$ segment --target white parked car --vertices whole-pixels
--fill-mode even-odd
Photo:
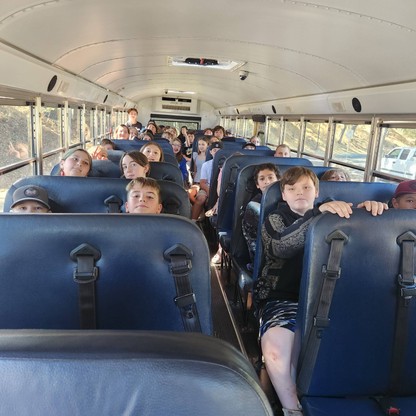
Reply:
[[[397,147],[393,149],[381,159],[381,163],[380,170],[385,171],[412,179],[416,179],[416,147]]]

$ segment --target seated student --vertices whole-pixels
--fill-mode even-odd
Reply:
[[[133,150],[135,151],[126,152],[120,160],[120,168],[122,172],[122,177],[125,177],[127,179],[134,179],[140,177],[146,177],[150,170],[150,164],[145,154],[137,150]]]
[[[256,248],[257,232],[260,209],[260,204],[263,194],[269,185],[279,180],[281,176],[277,166],[271,163],[266,163],[256,166],[254,173],[254,179],[256,186],[261,192],[255,195],[247,205],[242,220],[242,231],[247,243],[251,263],[247,266],[249,270],[252,270]]]
[[[256,145],[253,143],[251,142],[247,142],[249,143],[245,143],[242,147],[242,149],[249,150],[256,150]]]
[[[262,238],[264,246],[265,264],[260,278],[256,281],[253,294],[260,323],[261,346],[266,368],[283,408],[283,414],[294,416],[303,414],[297,397],[296,386],[291,373],[291,357],[294,340],[294,334],[302,269],[302,261],[306,232],[313,218],[324,212],[329,212],[348,219],[352,214],[351,203],[340,201],[325,202],[318,206],[313,206],[319,190],[319,180],[312,171],[304,167],[291,167],[284,173],[280,182],[282,198],[286,203],[281,205],[268,216],[262,227]],[[357,205],[357,208],[363,207],[373,215],[379,215],[388,208],[386,204],[374,201],[366,201]]]
[[[205,135],[198,140],[198,151],[193,153],[192,157],[194,162],[193,165],[193,172],[192,170],[193,182],[195,184],[199,184],[200,180],[201,172],[203,163],[205,163],[206,159],[206,154],[209,144],[209,140]]]
[[[162,211],[161,194],[160,187],[156,180],[152,178],[139,177],[132,180],[126,187],[127,195],[127,200],[125,204],[125,209],[126,213],[153,214],[158,214]]]
[[[276,151],[275,149],[274,157],[291,157],[290,150],[289,146],[285,144],[280,144],[282,145],[277,146]]]
[[[201,169],[200,184],[200,189],[197,194],[194,203],[192,207],[192,211],[191,218],[197,220],[201,213],[209,194],[209,187],[212,174],[213,164],[213,158],[211,160],[204,162]],[[220,142],[213,142],[209,147],[209,151],[214,158],[216,152],[223,148],[223,144]]]
[[[416,209],[416,180],[410,180],[399,183],[392,198],[392,204],[393,208],[398,209]]]
[[[327,171],[321,176],[320,180],[323,181],[351,181],[350,176],[347,171],[338,168],[336,169],[331,169]]]
[[[193,130],[188,130],[186,136],[185,135],[185,140],[182,146],[182,153],[184,156],[188,164],[189,165],[192,159],[192,152],[193,144],[195,137],[195,131]]]
[[[135,127],[129,127],[129,140],[139,139],[139,130]]]
[[[147,142],[140,148],[140,152],[144,153],[148,159],[149,162],[163,162],[164,160],[164,153],[162,148],[158,143],[154,142]]]
[[[108,139],[102,139],[100,143],[100,145],[106,149],[107,151],[110,150],[115,150],[116,147],[115,144],[112,140]]]
[[[77,148],[72,148],[67,151],[63,156],[60,163],[60,170],[58,176],[69,176],[86,177],[90,171],[92,167],[92,158],[90,154],[86,150]]]
[[[178,164],[178,166],[181,171],[183,178],[184,185],[187,187],[189,186],[189,173],[188,173],[186,160],[181,150],[182,148],[182,143],[180,139],[178,138],[174,138],[171,142],[172,149]]]
[[[260,146],[261,144],[261,139],[257,136],[253,136],[250,138],[250,142],[256,145],[256,146]]]
[[[150,141],[154,140],[154,136],[151,130],[145,130],[144,132],[139,135],[139,139],[142,140],[146,141]]]
[[[17,213],[46,213],[51,212],[47,191],[43,188],[38,186],[32,185],[28,185],[17,188],[14,192],[12,198],[13,202],[10,209],[10,212]]]
[[[155,135],[156,135],[158,131],[158,128],[155,122],[151,121],[149,121],[146,127],[146,130],[150,130],[154,136]]]
[[[124,124],[120,124],[115,130],[114,135],[114,140],[129,140],[130,136],[129,128],[128,126]]]

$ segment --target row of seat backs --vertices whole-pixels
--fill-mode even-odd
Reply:
[[[48,176],[32,176],[20,179],[13,184],[6,193],[4,205],[4,213],[9,211],[13,201],[12,197],[15,190],[21,186],[32,185],[41,186],[47,190],[52,213],[93,213],[120,212],[124,211],[124,204],[127,198],[126,186],[131,181],[126,179],[82,177]],[[191,208],[188,193],[184,188],[176,183],[170,181],[158,180],[161,190],[163,213],[179,215],[190,219]]]
[[[176,165],[166,162],[150,162],[150,170],[148,176],[157,179],[167,180],[175,182],[183,186],[183,176],[177,164]],[[93,177],[121,178],[122,174],[120,168],[119,161],[107,160],[92,160],[92,168],[88,176]],[[59,164],[56,164],[51,171],[51,175],[56,176],[58,175],[60,169]]]
[[[222,168],[220,192],[218,202],[218,214],[216,227],[219,233],[228,233],[232,231],[233,223],[233,212],[235,204],[235,198],[237,191],[236,185],[239,173],[245,166],[264,163],[272,163],[278,166],[285,165],[289,165],[313,166],[309,159],[301,158],[282,158],[270,156],[264,156],[250,153],[242,155],[232,155],[226,159]]]
[[[322,181],[319,185],[319,194],[315,201],[317,203],[321,203],[327,199],[338,200],[352,203],[355,205],[366,200],[371,200],[388,203],[393,195],[397,185],[392,183],[372,182],[350,182]],[[268,215],[277,208],[279,202],[282,202],[281,196],[280,183],[278,182],[268,187],[262,198],[259,219],[259,224],[254,265],[253,278],[257,279],[261,271],[263,256],[263,246],[261,236],[261,227]]]
[[[414,266],[416,235],[416,212],[412,210],[399,210],[391,209],[380,216],[374,216],[362,209],[355,209],[350,219],[344,219],[328,213],[319,216],[311,225],[306,239],[297,323],[296,343],[300,349],[297,384],[307,415],[335,414],[339,415],[356,414],[375,415],[382,414],[376,402],[368,397],[392,395],[393,407],[403,407],[400,415],[414,414],[416,406],[416,355],[416,314],[414,276],[410,288],[411,294],[405,308],[408,315],[408,322],[403,316],[398,322],[406,326],[407,336],[403,337],[404,348],[399,365],[400,370],[397,385],[391,386],[391,374],[397,325],[398,304],[405,301],[400,292],[404,287],[400,281],[407,268],[401,263],[407,250],[411,268],[406,271],[415,274]],[[321,289],[324,284],[326,269],[336,272],[335,262],[329,260],[332,237],[341,241],[342,249],[339,274],[333,273],[332,281],[335,286],[332,297],[325,291],[325,302],[330,304],[328,320],[318,310]],[[401,239],[408,241],[413,249],[408,250],[401,245]],[[393,397],[412,396],[412,398],[398,400]],[[360,400],[344,399],[352,396]],[[315,350],[310,356],[304,354]]]
[[[0,329],[81,329],[78,293],[80,285],[76,281],[77,260],[73,251],[80,250],[80,257],[87,256],[86,251],[97,253],[95,263],[97,277],[95,283],[96,315],[97,329],[127,329],[184,331],[180,310],[175,304],[176,292],[174,279],[170,271],[171,261],[165,256],[167,251],[179,245],[189,252],[189,278],[196,300],[202,333],[212,335],[210,259],[207,243],[200,229],[192,222],[179,216],[163,214],[156,215],[96,214],[18,214],[2,213],[0,217],[1,236],[0,245],[2,272],[0,282]]]
[[[210,182],[210,190],[214,191],[209,193],[208,204],[208,208],[212,208],[215,204],[219,196],[217,193],[218,179],[220,168],[223,168],[226,160],[233,156],[242,156],[251,158],[255,157],[262,160],[265,158],[273,156],[273,152],[270,149],[266,150],[239,150],[238,153],[242,153],[235,155],[236,151],[232,149],[222,149],[216,153],[213,160],[213,167]],[[256,163],[255,159],[250,159],[254,161],[251,163]],[[235,159],[232,159],[235,164]]]
[[[179,416],[199,415],[204,416],[230,416],[247,414],[259,416],[272,416],[273,412],[260,386],[253,367],[244,356],[227,343],[216,338],[197,334],[179,334],[168,332],[126,331],[0,331],[0,408],[3,414],[42,416],[52,414],[67,416],[84,414],[89,416],[118,415],[131,416],[135,415],[148,416],[172,415]]]
[[[149,143],[149,141],[143,140],[134,139],[132,140],[113,140],[116,150],[121,150],[126,152],[134,150],[139,150],[144,144]],[[173,150],[171,145],[167,139],[159,139],[152,140],[161,146],[164,153],[164,155],[169,155],[174,156]]]

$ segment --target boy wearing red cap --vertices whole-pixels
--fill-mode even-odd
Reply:
[[[397,209],[416,209],[416,180],[409,180],[402,182],[398,185],[392,198],[392,206]]]

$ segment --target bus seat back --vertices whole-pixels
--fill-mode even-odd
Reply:
[[[300,342],[300,357],[298,365],[298,387],[304,396],[338,397],[355,396],[379,396],[389,394],[390,375],[395,337],[397,304],[401,298],[399,281],[403,250],[398,238],[409,232],[416,234],[416,212],[412,210],[390,210],[379,216],[374,216],[362,209],[355,209],[350,219],[344,219],[328,213],[317,217],[310,226],[306,239],[298,315],[296,339]],[[400,381],[393,394],[400,395],[416,395],[416,358],[413,352],[416,347],[416,296],[409,301],[407,327],[408,335],[405,344]],[[329,321],[322,319],[323,315],[318,316],[317,307],[322,287],[330,261],[331,235],[337,238],[345,234],[346,240],[342,246],[339,277],[335,281],[335,287],[329,311]],[[318,338],[310,335],[316,329],[319,339],[316,360],[308,360],[304,354]],[[416,254],[413,247],[413,259]]]
[[[17,188],[27,185],[36,185],[45,188],[48,192],[51,209],[53,213],[93,213],[120,212],[124,210],[124,204],[127,198],[126,186],[130,181],[126,179],[104,178],[90,178],[51,176],[33,176],[21,179],[14,183],[9,189],[5,197],[4,212],[8,212],[12,204],[12,199],[13,193]],[[176,214],[189,218],[191,210],[188,194],[182,186],[170,181],[158,180],[161,190],[163,213]],[[113,205],[110,206],[108,198],[113,198]]]
[[[113,415],[139,415],[148,416],[171,415],[180,416],[197,415],[208,416],[244,414],[260,416],[273,416],[272,411],[251,364],[243,355],[226,343],[214,337],[198,334],[177,334],[170,332],[124,331],[23,331],[0,331],[0,368],[2,375],[0,382],[0,401],[4,414],[30,414],[34,416],[41,416],[57,412],[63,416],[86,413],[90,416]]]
[[[94,264],[97,329],[128,329],[184,331],[179,308],[175,304],[176,293],[175,282],[170,270],[172,262],[164,256],[165,251],[179,244],[190,250],[189,279],[195,296],[203,334],[212,334],[210,278],[210,258],[207,243],[200,229],[189,220],[174,215],[94,214],[0,214],[0,223],[3,231],[1,238],[1,256],[2,272],[0,282],[0,328],[11,329],[80,329],[79,290],[82,284],[76,282],[79,266],[73,252],[86,244],[92,253],[99,252]]]

